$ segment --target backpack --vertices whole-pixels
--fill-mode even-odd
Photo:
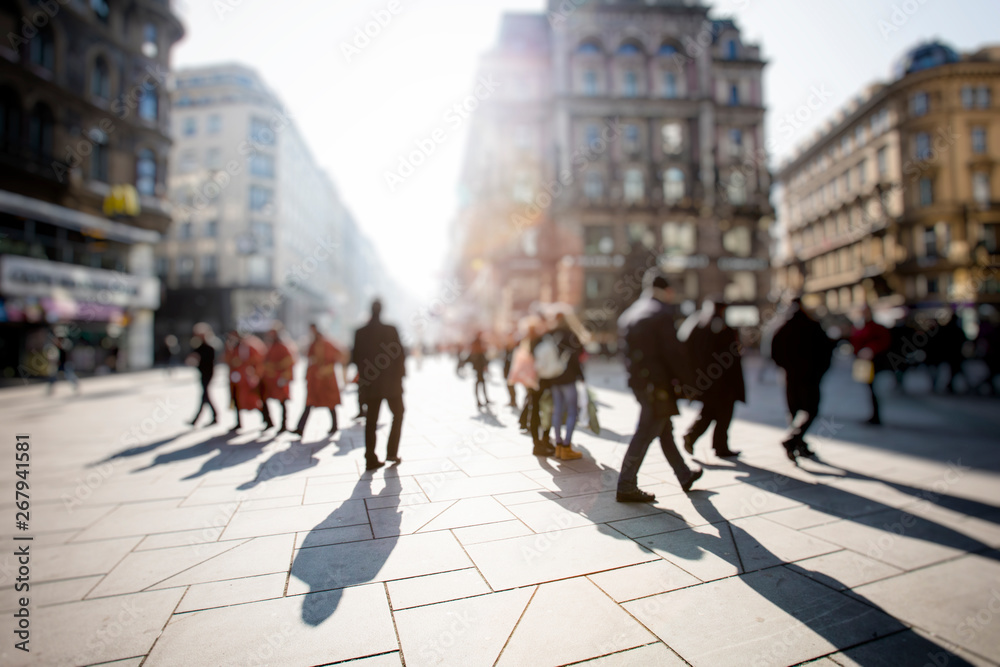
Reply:
[[[542,379],[550,379],[555,378],[562,374],[567,369],[570,351],[560,353],[557,343],[551,335],[545,335],[534,350],[535,366],[538,377]]]

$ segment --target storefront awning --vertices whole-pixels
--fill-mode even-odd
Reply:
[[[158,243],[162,236],[155,231],[138,228],[43,201],[6,191],[0,189],[0,211],[57,225],[66,228],[84,232],[98,230],[105,239],[131,244],[140,243]]]

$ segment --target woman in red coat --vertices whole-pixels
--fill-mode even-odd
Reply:
[[[335,370],[335,363],[345,363],[346,354],[320,332],[315,324],[310,324],[310,330],[314,338],[308,350],[308,365],[306,373],[307,390],[306,405],[295,432],[302,437],[312,407],[329,408],[333,424],[328,434],[333,435],[339,429],[335,408],[341,401]]]
[[[267,428],[273,426],[268,414],[264,409],[264,403],[262,399],[261,377],[263,372],[263,364],[267,348],[260,339],[252,335],[241,335],[235,331],[231,331],[228,338],[225,355],[225,359],[230,371],[230,390],[236,412],[237,424],[233,431],[242,427],[240,410],[260,410]]]
[[[871,376],[867,379],[872,406],[872,415],[867,422],[868,424],[881,425],[879,405],[874,386],[874,378],[878,371],[889,369],[888,353],[892,340],[890,331],[885,327],[873,321],[871,309],[867,305],[862,308],[863,323],[861,327],[854,330],[850,338],[850,342],[858,359],[872,362]]]
[[[282,410],[279,433],[289,430],[286,423],[287,403],[290,397],[290,386],[293,379],[296,356],[294,344],[284,340],[283,328],[281,324],[276,322],[272,327],[267,336],[269,346],[263,363],[263,395],[266,409],[266,399],[276,399],[281,403]]]

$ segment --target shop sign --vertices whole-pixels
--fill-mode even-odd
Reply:
[[[11,255],[0,256],[0,292],[9,297],[49,297],[126,308],[155,309],[159,307],[159,279],[152,277],[143,277],[112,271]]]

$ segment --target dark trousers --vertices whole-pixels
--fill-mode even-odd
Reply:
[[[640,414],[635,433],[630,442],[623,461],[617,488],[618,492],[633,492],[637,490],[637,474],[651,442],[658,436],[663,453],[678,479],[683,482],[690,476],[691,472],[677,448],[673,438],[671,418],[663,409],[656,410],[653,404],[637,396],[640,406]]]
[[[713,447],[717,454],[728,451],[728,429],[731,423],[734,412],[734,403],[724,400],[713,400],[709,399],[704,402],[701,412],[691,426],[685,437],[692,444],[705,433],[714,420],[715,426],[713,434]]]
[[[872,406],[872,416],[869,421],[880,423],[880,414],[879,405],[874,386],[874,378],[873,382],[869,383],[869,387]]]
[[[534,445],[540,445],[543,441],[543,436],[541,428],[540,401],[543,389],[528,389],[528,393],[525,400],[528,404],[529,410],[529,417],[528,426]]]
[[[367,409],[365,430],[366,462],[370,466],[379,462],[378,458],[375,452],[378,419],[383,399],[387,402],[393,415],[388,442],[386,459],[394,459],[398,457],[398,449],[404,410],[402,395],[389,397],[382,397],[366,396]]]
[[[205,406],[207,405],[211,411],[213,420],[217,419],[217,412],[210,398],[209,391],[209,385],[211,381],[211,377],[206,378],[204,376],[201,380],[201,388],[202,390],[200,403],[195,416],[192,420],[193,423],[199,418]]]
[[[489,402],[487,394],[484,370],[477,370],[476,375],[475,392],[477,405],[481,405],[479,398],[479,388],[482,387],[483,398],[482,403],[488,404]]]
[[[791,431],[784,444],[786,449],[793,450],[805,447],[803,436],[817,417],[821,399],[820,392],[820,380],[803,379],[789,376],[786,383],[786,396],[791,422]]]
[[[304,409],[297,426],[296,430],[299,434],[303,433],[313,406],[307,406]],[[331,435],[335,433],[338,429],[338,424],[336,412],[334,408],[329,408],[332,420],[332,424],[329,433]]]

